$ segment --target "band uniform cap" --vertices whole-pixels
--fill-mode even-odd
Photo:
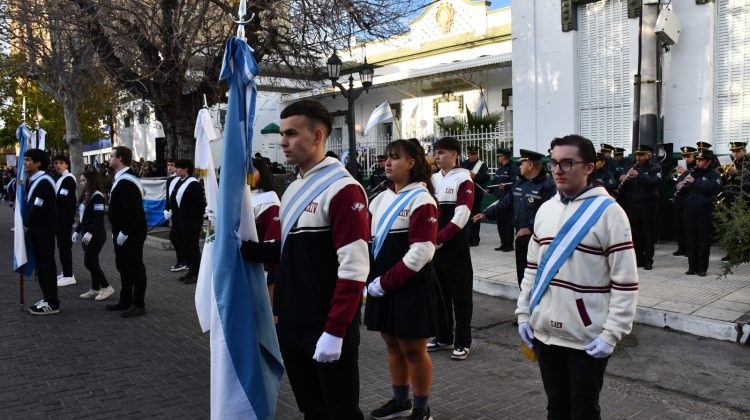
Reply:
[[[524,161],[528,160],[535,161],[540,161],[543,159],[544,155],[530,150],[524,149],[520,149],[520,161]]]
[[[730,142],[730,150],[732,151],[736,151],[746,147],[747,143],[748,142]]]
[[[625,149],[620,147],[616,147],[614,151],[614,154],[617,155],[624,155]]]
[[[378,161],[382,161],[387,159],[385,155],[377,155],[377,159]]]
[[[705,149],[709,149],[713,146],[711,144],[703,141],[700,141],[696,143],[697,145],[697,149],[700,150]]]
[[[601,153],[602,152],[611,152],[615,150],[616,149],[612,146],[608,144],[602,143],[600,146]]]
[[[497,151],[496,156],[505,156],[510,157],[512,154],[513,153],[509,150],[511,149],[502,148]]]
[[[696,159],[713,160],[714,158],[714,153],[710,150],[706,149],[702,149],[700,150],[699,150],[696,156]]]
[[[680,150],[682,154],[691,154],[696,152],[697,151],[696,148],[689,146],[683,146]]]
[[[479,151],[479,147],[477,146],[471,146],[467,147],[467,152],[470,153],[478,153]]]
[[[637,154],[653,153],[653,148],[649,146],[645,145],[639,145],[635,152]]]

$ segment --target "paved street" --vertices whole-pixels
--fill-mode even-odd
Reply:
[[[146,304],[148,315],[127,320],[103,310],[104,302],[82,301],[76,296],[88,289],[90,278],[83,266],[80,244],[74,246],[75,273],[80,284],[60,289],[61,314],[37,318],[18,308],[18,276],[10,271],[12,254],[11,211],[5,204],[0,209],[0,259],[7,262],[0,276],[3,287],[0,296],[0,418],[207,418],[209,414],[209,336],[201,334],[193,306],[194,286],[183,285],[167,269],[173,261],[173,252],[147,248],[145,258],[149,279]],[[737,419],[750,417],[750,347],[642,326],[636,326],[634,333],[619,345],[609,366],[601,399],[604,419],[641,418],[675,418]],[[452,362],[446,353],[433,355],[435,378],[430,403],[435,419],[465,419],[544,418],[545,399],[537,367],[524,360],[518,352],[515,328],[511,325],[513,302],[475,293],[474,340],[471,356],[464,362]],[[389,397],[390,388],[383,344],[378,335],[364,331],[360,349],[361,407],[367,413]],[[279,398],[278,418],[300,419],[286,381]],[[114,270],[112,246],[106,245],[101,259],[110,280],[119,291],[119,279]],[[35,280],[25,281],[27,304],[41,297]]]

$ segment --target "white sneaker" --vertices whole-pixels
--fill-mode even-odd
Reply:
[[[104,300],[108,298],[113,295],[115,291],[112,286],[107,286],[109,287],[103,288],[99,291],[98,290],[98,294],[95,298],[96,301],[99,301]]]
[[[76,280],[74,276],[70,276],[72,277],[63,277],[57,281],[57,285],[58,287],[62,287],[76,284]]]
[[[61,273],[57,275],[57,278],[58,282],[62,280],[64,277],[64,275],[61,271]]]
[[[84,293],[79,296],[81,299],[93,299],[97,297],[100,293],[100,290],[96,290],[90,289],[90,290]]]

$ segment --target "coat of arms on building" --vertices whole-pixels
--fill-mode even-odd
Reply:
[[[439,6],[435,16],[435,20],[444,34],[447,34],[450,30],[452,26],[454,19],[455,12],[453,8],[450,3],[444,2]]]

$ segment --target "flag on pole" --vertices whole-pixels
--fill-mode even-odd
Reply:
[[[94,157],[92,163],[92,165],[96,171],[99,171],[100,167],[100,165],[96,157]]]
[[[392,110],[388,101],[387,100],[375,108],[371,115],[365,128],[364,132],[365,136],[369,130],[378,124],[386,121],[393,118]]]
[[[484,111],[488,110],[486,103],[485,97],[483,91],[480,86],[480,95],[474,114],[475,117],[482,117]]]
[[[217,139],[208,109],[200,109],[197,119],[194,134],[196,141],[195,163],[196,175],[203,179],[206,199],[206,211],[209,222],[209,231],[204,243],[195,296],[196,311],[203,332],[210,331],[212,308],[214,301],[213,296],[214,292],[213,286],[214,237],[212,232],[216,224],[216,219],[218,204],[218,185],[214,169],[210,142]]]
[[[28,147],[28,143],[31,133],[27,125],[24,123],[16,129],[16,135],[20,144],[20,154],[17,160],[16,192],[16,196],[14,212],[14,250],[13,271],[18,272],[22,267],[24,276],[32,276],[35,267],[33,251],[30,241],[26,241],[23,219],[27,210],[25,180],[26,182],[26,174],[23,167],[24,155]]]
[[[223,144],[222,176],[219,188],[213,256],[213,291],[210,304],[211,372],[211,414],[214,419],[236,418],[259,419],[274,419],[283,366],[276,334],[262,264],[246,262],[241,255],[234,233],[238,232],[242,240],[257,239],[249,188],[246,183],[247,170],[251,168],[252,134],[257,93],[254,79],[259,71],[250,48],[243,39],[232,37],[227,42],[220,78],[226,80],[229,86],[229,97]],[[205,321],[205,302],[200,302],[200,317]]]
[[[32,148],[36,149],[45,150],[46,135],[46,131],[42,128],[38,128],[32,133],[31,140]]]

